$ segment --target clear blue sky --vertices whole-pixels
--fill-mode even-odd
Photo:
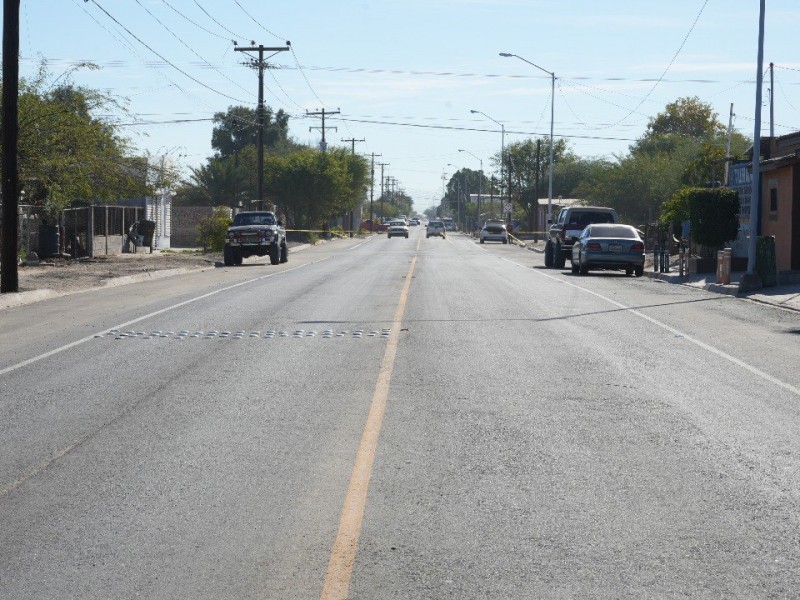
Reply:
[[[759,1],[755,0],[673,0],[669,2],[604,0],[378,0],[367,1],[143,0],[21,0],[20,47],[22,76],[32,74],[43,57],[57,76],[79,61],[92,61],[102,68],[72,74],[74,83],[107,90],[128,100],[128,109],[146,124],[125,127],[136,148],[173,156],[184,168],[201,164],[211,153],[212,115],[238,103],[256,107],[257,77],[231,43],[277,46],[291,40],[293,51],[274,56],[275,69],[266,76],[266,103],[291,114],[290,135],[302,143],[319,143],[319,119],[307,117],[305,111],[340,110],[341,114],[327,120],[329,144],[345,145],[344,138],[365,139],[356,145],[357,153],[375,153],[414,201],[418,212],[439,201],[443,177],[464,166],[478,170],[479,160],[457,150],[464,148],[482,160],[486,173],[496,170],[489,159],[501,149],[500,126],[470,110],[479,110],[506,126],[506,143],[550,133],[550,76],[515,58],[500,58],[499,51],[516,54],[556,74],[555,134],[567,139],[572,150],[583,157],[622,154],[644,131],[649,119],[678,97],[695,96],[712,104],[725,124],[733,102],[736,128],[749,137],[753,135]],[[767,0],[765,63],[775,62],[775,122],[778,135],[800,130],[800,59],[796,45],[800,8],[798,0]],[[769,111],[764,107],[764,135],[769,133]]]

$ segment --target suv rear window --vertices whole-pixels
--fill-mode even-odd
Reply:
[[[607,212],[592,212],[586,211],[582,212],[578,211],[574,211],[569,216],[569,224],[576,224],[583,227],[590,224],[597,223],[613,223],[613,216]]]

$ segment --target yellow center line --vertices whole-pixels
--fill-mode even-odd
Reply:
[[[381,365],[369,413],[358,449],[340,519],[338,533],[332,549],[325,581],[320,598],[324,600],[343,600],[347,597],[356,554],[375,454],[388,399],[388,393],[400,335],[394,335],[389,338]],[[393,319],[392,330],[399,332],[417,259],[416,253],[410,265]],[[415,252],[419,252],[421,237],[417,243]]]

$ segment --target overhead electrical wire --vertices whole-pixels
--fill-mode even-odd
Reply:
[[[179,42],[208,66],[218,73],[231,83],[238,87],[246,93],[250,92],[237,82],[230,78],[217,68],[212,65],[198,53],[169,27],[164,23],[145,6],[142,4],[141,0],[135,0],[138,5],[140,6],[169,33]]]
[[[91,0],[97,7],[119,26],[125,30],[128,34],[162,60],[186,77],[205,88],[219,95],[235,101],[242,104],[246,104],[249,102],[244,101],[218,90],[213,88],[185,71],[158,52],[141,39],[112,15],[95,0]]]
[[[683,49],[690,36],[694,30],[709,0],[704,0],[704,1],[697,15],[684,39],[675,53],[667,66],[652,87],[638,105],[617,123],[618,124],[623,122],[632,115],[636,113],[641,106],[646,102],[664,78]]]
[[[200,29],[213,36],[229,41],[233,41],[228,38],[202,26],[181,12],[166,0],[161,1],[168,6],[172,10],[184,19],[196,27]]]
[[[440,125],[431,125],[385,121],[377,121],[373,120],[337,117],[330,117],[331,121],[353,122],[358,123],[385,125],[424,129],[443,130],[497,133],[496,129],[490,129],[470,127],[460,127]],[[554,137],[598,140],[621,141],[636,141],[635,139],[629,138],[598,136],[574,135],[556,135]],[[510,130],[506,129],[506,135],[518,135],[541,136],[550,135],[548,133]]]
[[[196,0],[194,0],[195,5],[212,20],[216,24],[230,34],[239,39],[247,39],[247,37],[239,35],[226,27],[216,19]]]

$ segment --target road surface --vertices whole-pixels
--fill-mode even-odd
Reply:
[[[260,261],[4,309],[0,319],[0,599],[98,598],[492,598],[793,597],[800,588],[800,362],[800,315],[736,298],[609,272],[576,277],[565,270],[543,269],[541,256],[510,245],[480,244],[463,235],[426,239],[420,227],[408,238],[343,240],[291,254],[289,263],[273,267]]]

